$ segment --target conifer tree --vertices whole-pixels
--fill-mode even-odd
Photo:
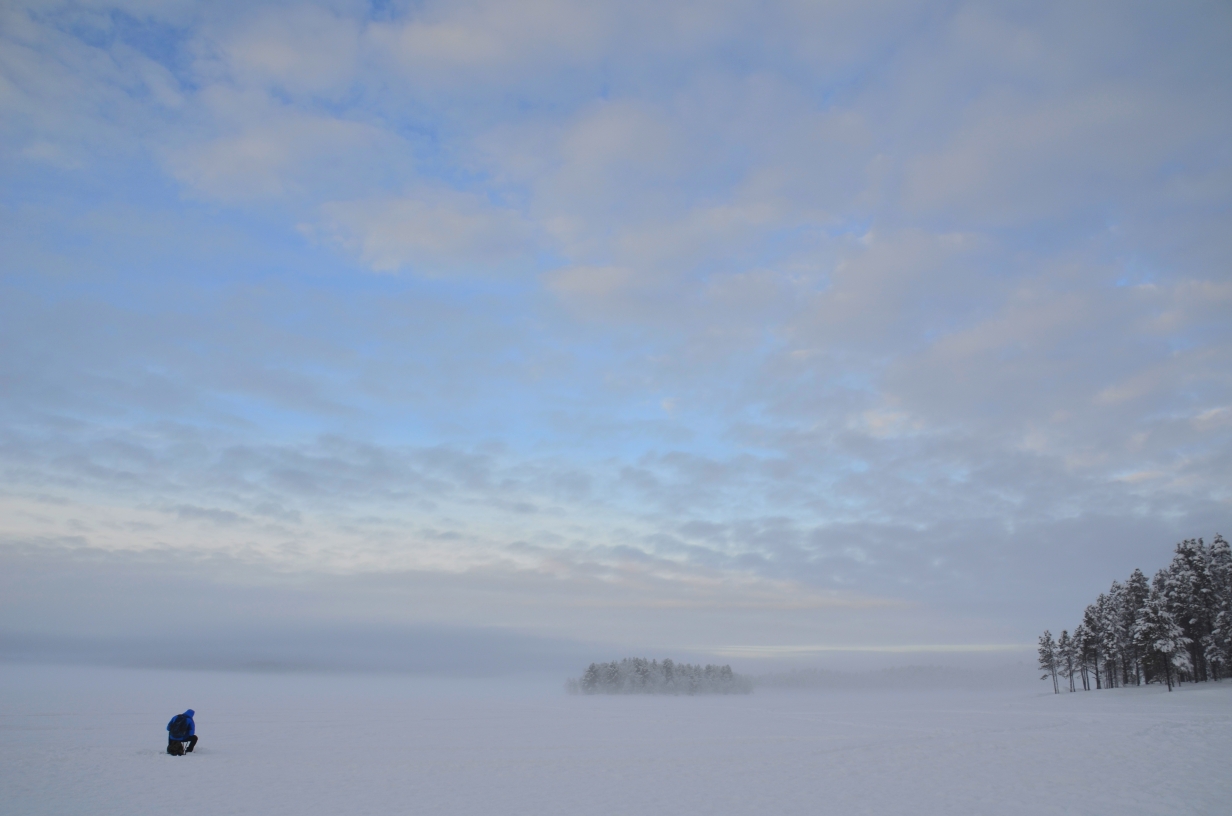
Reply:
[[[1094,652],[1093,637],[1083,624],[1079,624],[1075,629],[1073,634],[1075,663],[1081,679],[1082,686],[1084,691],[1090,691],[1089,672]]]
[[[1046,630],[1039,638],[1038,654],[1039,658],[1039,668],[1044,672],[1040,679],[1047,679],[1051,677],[1054,689],[1054,693],[1059,694],[1059,686],[1057,677],[1058,665],[1056,646],[1050,631]]]
[[[1088,634],[1088,644],[1090,664],[1093,670],[1096,690],[1101,689],[1100,659],[1103,648],[1104,635],[1102,630],[1103,624],[1097,600],[1097,604],[1088,605],[1084,611],[1082,627]],[[1100,598],[1105,597],[1101,594]]]
[[[1125,626],[1126,615],[1124,611],[1125,603],[1125,587],[1118,581],[1113,580],[1107,595],[1107,628],[1111,650],[1115,665],[1114,672],[1119,669],[1119,677],[1114,677],[1113,686],[1126,685],[1129,681],[1130,635]]]
[[[1075,691],[1074,677],[1075,669],[1075,645],[1067,630],[1063,630],[1061,636],[1057,639],[1056,647],[1059,674],[1068,681],[1070,693]]]
[[[1212,631],[1218,612],[1207,550],[1202,539],[1187,539],[1176,545],[1174,559],[1163,575],[1163,586],[1169,610],[1190,641],[1188,649],[1196,680],[1205,681],[1209,675],[1203,647]]]
[[[1173,687],[1173,672],[1177,669],[1185,669],[1190,667],[1187,648],[1189,640],[1168,609],[1167,599],[1157,589],[1152,589],[1138,615],[1134,631],[1136,644],[1147,668],[1163,673],[1169,692]]]
[[[1207,638],[1204,644],[1204,657],[1212,668],[1214,679],[1218,680],[1223,675],[1227,674],[1227,668],[1232,662],[1232,614],[1227,610],[1222,610],[1216,616],[1211,633]]]
[[[1117,674],[1118,642],[1116,623],[1117,617],[1114,603],[1109,594],[1102,593],[1098,596],[1096,605],[1099,616],[1099,628],[1102,638],[1102,647],[1105,669],[1104,675],[1105,687],[1114,689],[1117,685]]]
[[[1129,667],[1134,675],[1133,681],[1139,685],[1144,681],[1140,650],[1134,633],[1139,615],[1144,606],[1151,591],[1150,583],[1141,569],[1134,569],[1125,585],[1123,613],[1123,625],[1126,636],[1126,643],[1129,649]]]
[[[1211,631],[1202,642],[1204,658],[1210,667],[1213,679],[1217,680],[1229,673],[1229,668],[1232,664],[1232,549],[1221,535],[1216,535],[1207,552],[1207,571],[1210,579],[1213,598]]]

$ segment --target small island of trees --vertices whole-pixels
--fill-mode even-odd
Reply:
[[[734,673],[729,665],[718,666],[678,663],[666,658],[662,662],[640,658],[626,658],[618,662],[592,663],[579,679],[569,679],[565,688],[572,694],[667,694],[672,695],[721,694],[749,694],[752,690],[752,683],[750,679]]]
[[[1166,684],[1169,691],[1180,682],[1218,681],[1232,672],[1232,550],[1222,536],[1217,534],[1209,547],[1200,539],[1188,539],[1176,545],[1173,561],[1150,580],[1137,568],[1124,583],[1116,581],[1085,610],[1080,624],[1071,631],[1064,629],[1056,640],[1047,629],[1039,639],[1039,663],[1043,679],[1051,678],[1057,694],[1065,684],[1072,693],[1080,683],[1083,690],[1108,688],[1151,683]]]

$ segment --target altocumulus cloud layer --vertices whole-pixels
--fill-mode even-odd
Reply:
[[[0,628],[36,652],[41,639],[161,636],[190,623],[201,634],[257,627],[446,627],[431,632],[514,631],[528,643],[599,643],[744,654],[806,653],[820,647],[986,646],[1029,642],[1042,609],[1073,608],[1132,567],[1157,568],[1177,538],[1227,532],[1232,502],[1232,224],[1232,14],[1225,3],[1131,4],[475,2],[274,4],[134,2],[6,3],[0,14],[0,420]]]

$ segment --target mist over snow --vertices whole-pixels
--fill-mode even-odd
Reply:
[[[821,808],[838,813],[1060,815],[1080,811],[1094,815],[1222,812],[1228,791],[1226,758],[1232,746],[1231,683],[1187,684],[1170,695],[1161,685],[1073,694],[964,689],[960,692],[884,690],[802,694],[788,691],[666,697],[646,694],[564,695],[558,685],[398,676],[150,671],[0,665],[0,775],[7,810],[17,813],[164,814],[170,798],[209,812],[277,814],[383,813],[409,807],[433,813],[485,814],[497,808],[510,814],[621,814],[636,811],[814,814]],[[199,743],[189,756],[165,755],[163,722],[189,704],[195,709]]]
[[[12,0],[0,6],[0,659],[156,667],[369,669],[471,674],[544,669],[564,679],[594,662],[638,654],[735,667],[740,673],[949,665],[974,654],[992,668],[1022,659],[1047,621],[1075,618],[1112,576],[1162,568],[1175,541],[1232,531],[1232,153],[1232,9],[1226,3],[618,2],[77,2]]]

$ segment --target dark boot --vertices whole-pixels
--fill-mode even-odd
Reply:
[[[182,756],[186,753],[182,742],[177,740],[170,740],[167,749],[167,753],[174,756]]]

